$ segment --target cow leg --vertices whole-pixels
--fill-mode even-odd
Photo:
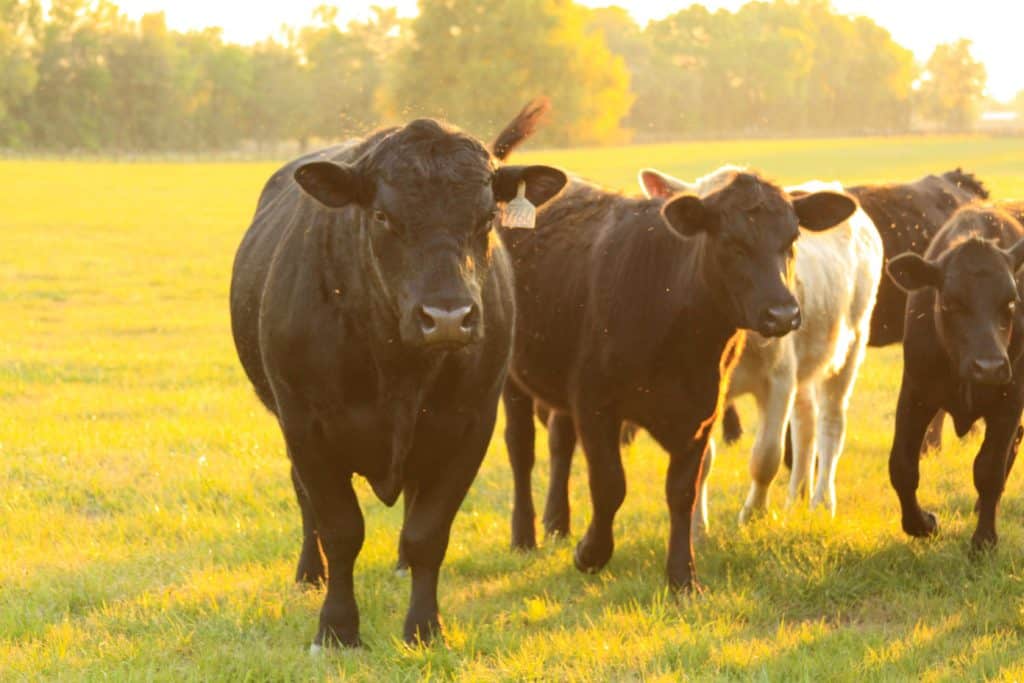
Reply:
[[[535,461],[534,400],[510,378],[505,383],[503,394],[506,421],[505,434],[506,446],[513,474],[514,490],[511,546],[516,549],[536,549],[536,541],[534,521],[535,513],[532,495],[532,471]]]
[[[415,484],[406,482],[403,486],[403,527],[408,520],[410,512],[412,499],[415,497]],[[400,539],[399,538],[398,549],[398,555],[395,568],[395,572],[400,576],[408,575],[409,567],[408,559],[405,557]]]
[[[932,451],[937,451],[941,449],[943,427],[946,415],[945,411],[938,411],[928,426],[925,435],[922,447],[922,454]]]
[[[735,443],[742,437],[743,431],[742,423],[738,413],[733,403],[728,403],[724,409],[722,420],[722,430],[723,440],[726,445],[731,445]]]
[[[575,426],[570,416],[562,413],[552,412],[548,422],[548,436],[550,460],[550,477],[543,519],[546,534],[555,537],[568,537],[570,533],[569,481],[573,456],[577,438]]]
[[[922,537],[934,534],[937,530],[937,521],[935,515],[921,509],[917,497],[919,482],[919,463],[923,438],[928,427],[937,412],[937,407],[918,390],[914,388],[908,378],[904,375],[897,406],[893,444],[889,461],[890,480],[899,498],[901,507],[902,527],[909,536]]]
[[[302,521],[303,540],[295,578],[296,583],[314,586],[319,585],[326,577],[313,510],[307,494],[299,479],[294,464],[290,469],[292,483],[300,509]]]
[[[353,579],[354,564],[364,541],[364,521],[351,481],[352,472],[340,470],[337,458],[316,428],[312,420],[303,415],[292,423],[300,426],[292,427],[287,420],[282,420],[288,449],[298,481],[305,492],[316,523],[316,529],[326,562],[327,576],[327,592],[321,609],[319,628],[313,644],[314,649],[329,645],[360,646],[359,617],[354,594]]]
[[[703,463],[708,452],[709,430],[703,430],[703,434],[693,441],[684,449],[670,451],[670,461],[666,481],[666,496],[670,513],[670,532],[668,548],[667,571],[670,589],[682,591],[699,591],[700,587],[696,577],[692,539],[692,520],[702,477]]]
[[[409,562],[412,578],[410,606],[405,620],[403,635],[407,643],[429,643],[440,631],[437,595],[439,571],[448,546],[452,523],[480,467],[494,426],[494,414],[467,438],[464,445],[453,458],[439,459],[448,463],[431,477],[418,482],[401,534],[402,551]]]
[[[716,456],[716,449],[714,440],[709,437],[704,454],[704,460],[701,468],[700,479],[697,485],[697,498],[691,520],[691,539],[695,542],[706,536],[709,526],[707,495],[707,481]]]
[[[794,391],[795,378],[788,372],[774,373],[770,380],[766,396],[755,395],[761,415],[749,465],[752,484],[745,503],[739,514],[739,523],[746,523],[766,508],[769,489],[778,471],[782,456],[783,440],[794,400]]]
[[[1020,417],[1019,409],[1008,415],[1002,415],[986,419],[985,436],[973,467],[974,481],[978,496],[977,508],[978,516],[977,526],[972,538],[972,549],[976,552],[995,547],[998,539],[996,528],[996,514],[1005,483],[1011,459],[1011,451],[1015,455]]]
[[[812,510],[823,503],[831,515],[835,516],[836,504],[835,479],[838,463],[845,443],[846,419],[850,398],[859,368],[864,357],[864,343],[858,338],[845,364],[838,373],[822,382],[817,393],[819,401],[819,418],[818,425],[819,443],[818,450],[820,467],[818,473],[816,486],[810,502]]]
[[[621,422],[618,417],[603,411],[589,409],[575,412],[574,418],[587,462],[592,506],[592,519],[584,536],[577,546],[574,555],[574,563],[580,571],[591,573],[596,572],[603,568],[611,558],[614,548],[613,527],[614,517],[625,497],[626,485],[619,444]]]
[[[814,479],[816,454],[817,403],[814,386],[806,384],[797,388],[790,422],[793,446],[793,466],[790,477],[788,500],[791,504],[807,495]]]

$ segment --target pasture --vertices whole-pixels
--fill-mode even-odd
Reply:
[[[940,535],[926,543],[904,537],[886,467],[902,358],[898,347],[870,350],[854,393],[848,438],[838,477],[838,517],[784,508],[783,475],[774,487],[769,516],[741,529],[735,520],[748,486],[747,463],[754,412],[741,403],[748,433],[736,447],[720,448],[710,487],[711,532],[697,548],[698,574],[708,591],[695,599],[676,600],[665,589],[664,559],[668,520],[662,487],[667,459],[645,435],[625,453],[628,495],[616,522],[617,551],[604,573],[586,577],[571,567],[572,543],[547,541],[531,555],[508,550],[511,479],[499,426],[481,471],[455,523],[439,590],[447,644],[411,650],[399,642],[409,583],[392,572],[402,511],[381,506],[361,479],[356,483],[367,519],[367,538],[355,570],[365,649],[307,656],[322,596],[292,584],[301,530],[279,430],[251,392],[231,345],[227,298],[230,263],[263,183],[277,164],[147,164],[0,162],[0,182],[7,194],[0,217],[0,679],[251,680],[474,680],[761,679],[765,680],[1024,679],[1024,503],[1021,471],[1011,477],[1000,516],[1001,545],[993,555],[974,562],[966,553],[974,523],[971,464],[978,436],[959,444],[947,429],[945,450],[922,461],[921,502],[939,515]],[[699,143],[527,153],[513,158],[557,165],[633,193],[637,169],[648,165],[688,179],[728,162],[749,163],[782,182],[838,178],[846,182],[907,180],[960,165],[980,176],[997,198],[1024,196],[1024,139],[895,138]],[[585,465],[578,453],[572,481],[573,532],[582,533],[589,515]],[[535,495],[542,502],[548,459],[540,430]]]

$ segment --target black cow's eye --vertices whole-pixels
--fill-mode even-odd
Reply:
[[[497,207],[489,212],[477,226],[476,231],[479,234],[483,234],[488,232],[492,228],[493,224],[499,213]]]
[[[373,218],[376,223],[385,224],[389,221],[385,212],[380,210],[375,210],[373,214]]]

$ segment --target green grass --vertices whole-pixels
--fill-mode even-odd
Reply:
[[[629,491],[616,525],[618,548],[605,573],[585,577],[571,567],[571,544],[549,542],[532,555],[509,551],[510,479],[503,442],[497,437],[454,527],[440,588],[448,645],[414,650],[397,643],[408,595],[407,580],[392,575],[400,513],[376,502],[361,479],[357,486],[367,514],[367,539],[356,569],[365,650],[308,657],[322,594],[298,590],[291,581],[299,544],[299,522],[277,426],[256,401],[235,359],[228,326],[227,292],[231,260],[270,164],[159,165],[0,163],[0,185],[5,191],[0,232],[0,679],[212,680],[627,679],[850,680],[1024,678],[1024,506],[1019,475],[1011,479],[1001,514],[1001,546],[993,556],[973,562],[966,551],[974,521],[971,459],[978,442],[947,439],[947,450],[923,461],[921,500],[939,514],[941,534],[927,543],[903,537],[886,466],[901,359],[898,348],[870,351],[853,399],[847,448],[839,468],[839,511],[834,521],[802,509],[782,510],[783,487],[774,487],[771,515],[743,529],[734,522],[747,487],[748,439],[721,451],[711,483],[712,534],[698,549],[698,570],[709,591],[697,599],[677,601],[664,590],[667,513],[662,494],[666,457],[644,436],[625,454]],[[702,143],[522,154],[516,160],[543,160],[631,191],[641,165],[691,178],[727,161],[754,164],[781,181],[908,179],[961,164],[979,174],[999,197],[1024,196],[1024,140],[973,138]],[[589,514],[582,457],[573,474],[574,533],[581,533]],[[541,500],[547,462],[542,445],[534,491]]]

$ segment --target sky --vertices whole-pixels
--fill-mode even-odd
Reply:
[[[843,14],[869,16],[891,32],[895,40],[913,51],[921,63],[925,62],[937,44],[967,38],[974,42],[973,53],[987,67],[989,94],[1005,102],[1024,89],[1024,63],[1019,48],[1021,20],[1024,16],[1024,7],[1017,5],[1018,0],[954,0],[833,0],[833,6]],[[300,25],[308,23],[315,8],[326,0],[290,0],[286,3],[266,2],[229,2],[221,0],[114,0],[125,13],[136,18],[147,12],[164,11],[171,28],[183,30],[215,26],[223,27],[226,40],[242,43],[252,43],[275,34],[283,24]],[[695,3],[685,0],[654,2],[615,2],[611,0],[582,0],[582,4],[597,7],[614,3],[627,8],[641,25],[652,19],[660,18]],[[416,14],[416,0],[374,0],[370,2],[343,2],[325,3],[338,5],[343,23],[352,18],[366,18],[373,4],[397,6],[403,16]],[[702,3],[712,9],[724,8],[734,10],[747,0],[706,0]]]

